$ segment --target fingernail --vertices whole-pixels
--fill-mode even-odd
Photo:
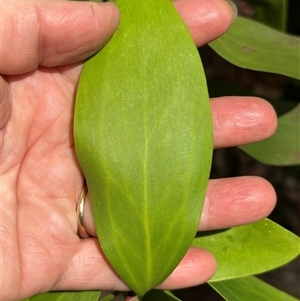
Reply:
[[[230,6],[233,12],[233,17],[232,24],[236,19],[238,14],[238,10],[236,5],[233,1],[229,0],[226,0]]]

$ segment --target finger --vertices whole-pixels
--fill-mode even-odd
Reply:
[[[194,40],[197,47],[199,47],[219,37],[226,32],[236,17],[237,11],[235,6],[231,5],[225,0],[178,0],[173,2],[176,8],[183,19],[187,25],[192,35]]]
[[[4,128],[8,121],[11,114],[11,105],[9,89],[6,81],[4,78],[0,76],[0,130]],[[0,145],[1,147],[1,143],[0,141]]]
[[[215,98],[211,100],[211,104],[213,117],[214,131],[214,147],[217,148],[234,146],[246,144],[263,140],[271,136],[275,132],[277,125],[277,116],[272,106],[267,101],[253,97],[223,97],[219,98]]]
[[[91,290],[95,289],[110,290],[117,290],[124,291],[129,290],[128,286],[122,281],[114,271],[105,258],[99,246],[97,239],[93,238],[89,238],[82,241],[78,248],[77,252],[66,271],[53,288],[55,290]],[[216,262],[213,256],[206,250],[199,248],[190,248],[185,256],[173,273],[158,287],[162,289],[172,289],[186,287],[196,285],[205,282],[213,275],[216,270]]]
[[[20,1],[11,1],[2,5],[2,10],[1,14],[6,17],[1,19],[1,34],[2,45],[0,51],[0,57],[6,58],[0,62],[0,73],[5,74],[18,74],[30,71],[35,70],[39,64],[47,67],[63,65],[81,61],[94,53],[102,47],[111,36],[117,27],[119,22],[119,14],[116,6],[112,3],[75,2],[56,0],[54,1],[32,1],[28,2]]]
[[[264,179],[259,177],[252,177],[243,177],[229,178],[210,180],[207,191],[200,224],[199,226],[199,230],[210,230],[226,228],[251,223],[262,219],[269,215],[276,203],[276,195],[274,189],[270,183]]]

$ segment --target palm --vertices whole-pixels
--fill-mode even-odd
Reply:
[[[54,69],[40,69],[30,74],[10,77],[8,81],[11,87],[13,109],[11,118],[3,134],[4,142],[1,151],[2,168],[4,172],[0,181],[10,189],[7,195],[6,209],[3,214],[8,216],[7,221],[4,226],[11,230],[5,238],[5,243],[8,247],[5,251],[15,253],[13,257],[17,260],[9,263],[7,268],[13,270],[14,284],[18,283],[25,290],[30,291],[32,284],[36,288],[39,281],[42,289],[47,290],[51,289],[55,283],[67,268],[69,261],[78,250],[80,240],[76,234],[77,226],[75,211],[77,201],[82,186],[83,178],[76,160],[72,135],[72,121],[75,87],[79,72],[78,68],[74,67],[60,72]],[[43,287],[43,277],[46,273],[54,283],[48,283],[48,287]],[[23,282],[15,282],[16,277],[22,277]]]

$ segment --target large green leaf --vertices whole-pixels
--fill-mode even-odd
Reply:
[[[223,281],[210,283],[210,284],[225,300],[230,301],[295,301],[299,300],[276,288],[272,286],[253,276],[242,278]]]
[[[241,149],[256,159],[263,163],[273,165],[284,166],[300,164],[300,105],[297,105],[295,108],[283,115],[278,118],[278,126],[275,134],[269,138],[263,141],[239,147],[242,148]]]
[[[22,301],[75,301],[83,301],[81,300],[88,301],[98,301],[101,292],[99,291],[70,291],[68,292],[52,292],[41,294],[36,295],[30,298],[28,298]]]
[[[121,0],[116,2],[121,12],[121,23],[118,30],[108,44],[96,55],[85,64],[79,85],[75,111],[75,141],[76,151],[87,181],[95,225],[102,249],[115,270],[132,289],[140,295],[159,284],[172,272],[184,255],[192,242],[198,226],[210,169],[212,150],[212,124],[205,78],[198,52],[186,27],[169,0]]]
[[[109,292],[102,291],[100,296],[99,301],[112,301],[116,300],[121,301],[125,300],[126,296],[126,293],[122,293],[117,291]]]
[[[227,32],[222,36],[209,44],[212,49],[225,59],[233,64],[243,68],[280,74],[295,78],[300,80],[300,38],[288,35],[275,30],[254,21],[239,17],[238,17]]]
[[[210,280],[210,282],[224,280],[261,273],[280,266],[290,261],[294,258],[299,255],[300,240],[297,236],[268,219],[267,219],[248,225],[237,227],[222,231],[207,233],[200,233],[195,239],[193,243],[194,246],[202,247],[210,251],[215,257],[218,264],[218,268],[216,273]]]

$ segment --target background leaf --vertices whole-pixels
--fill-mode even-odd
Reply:
[[[81,300],[89,301],[98,301],[101,292],[99,291],[78,291],[70,292],[72,291],[69,291],[65,292],[50,292],[42,294],[39,294],[32,297],[24,300],[23,301],[29,300],[30,301],[83,301]]]
[[[87,181],[95,225],[102,249],[113,267],[130,288],[140,295],[159,284],[173,271],[188,249],[197,230],[209,175],[212,152],[212,122],[205,77],[198,52],[188,30],[169,0],[160,1],[142,0],[116,1],[122,16],[120,26],[110,41],[100,52],[85,63],[79,84],[75,112],[75,144],[77,155]]]
[[[287,20],[288,0],[251,0],[251,5],[255,8],[256,16],[257,19],[265,24],[281,31],[285,31],[287,26]]]
[[[269,138],[263,141],[239,147],[254,158],[265,164],[283,166],[293,165],[300,164],[300,105],[297,105],[294,109],[278,118],[278,126],[275,134]]]
[[[279,290],[274,287],[255,277],[249,276],[250,277],[241,278],[209,283],[225,300],[230,301],[295,301],[299,300],[289,295],[284,292]]]
[[[293,78],[300,79],[300,70],[299,66],[300,60],[300,38],[282,33],[271,28],[251,20],[240,17],[238,17],[227,32],[222,36],[208,45],[222,57],[233,64],[240,67],[260,71],[282,74]]]
[[[193,245],[207,249],[215,256],[218,264],[218,268],[216,273],[210,280],[210,282],[223,280],[251,275],[261,273],[280,266],[290,261],[294,258],[299,255],[299,246],[300,241],[298,237],[270,220],[264,218],[264,220],[248,225],[237,227],[222,231],[205,233],[206,232],[199,232],[199,236],[195,238]]]
[[[99,301],[124,301],[125,299],[125,293],[123,293],[116,291],[109,293],[111,292],[102,291],[100,296]]]

